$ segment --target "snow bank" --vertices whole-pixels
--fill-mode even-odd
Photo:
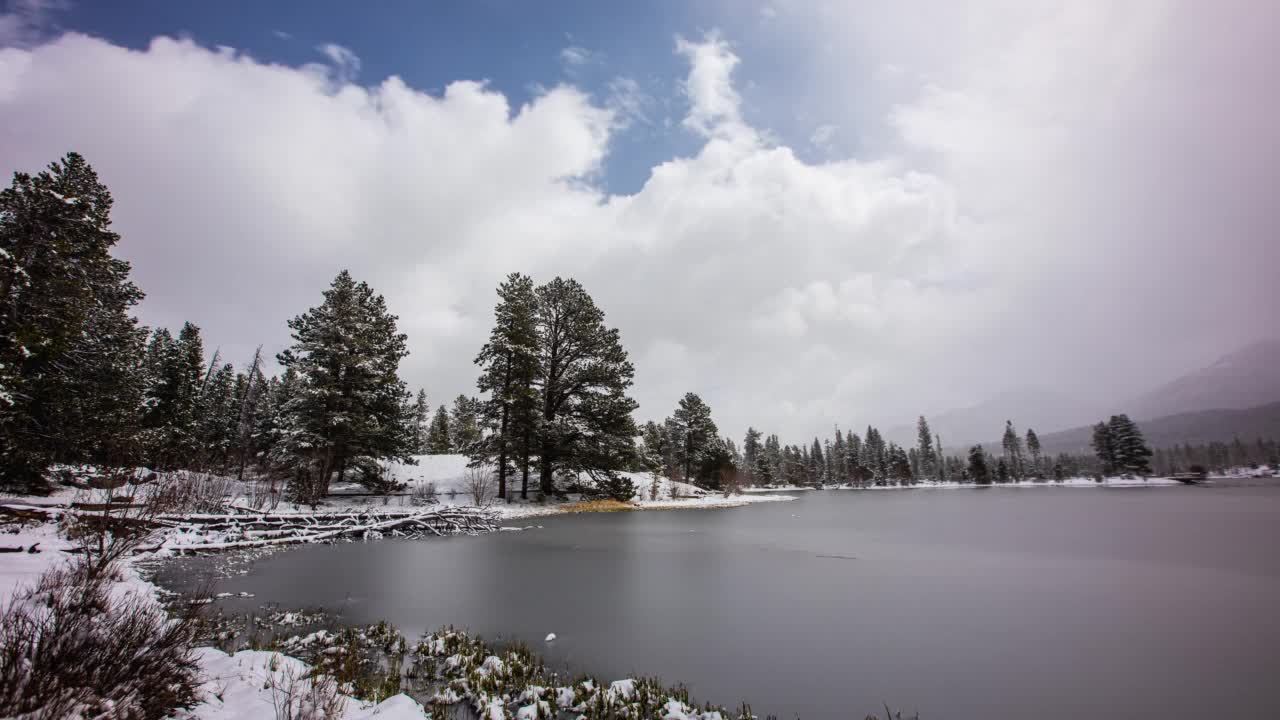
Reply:
[[[242,718],[284,716],[275,710],[282,707],[290,693],[300,699],[314,689],[310,678],[305,678],[310,669],[306,663],[276,652],[243,650],[230,655],[216,648],[204,647],[195,649],[194,654],[202,669],[203,682],[199,692],[204,701],[187,711],[178,713],[175,717],[181,720],[230,720]],[[423,707],[405,694],[399,694],[377,704],[338,694],[343,710],[337,717],[343,720],[420,720],[428,716]]]

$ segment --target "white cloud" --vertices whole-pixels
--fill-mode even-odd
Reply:
[[[566,70],[571,72],[576,69],[589,63],[593,60],[593,54],[588,49],[578,46],[569,46],[562,49],[560,53],[560,59]]]
[[[332,64],[338,80],[343,83],[352,83],[359,74],[361,67],[361,60],[353,51],[343,46],[332,43],[318,45],[316,49],[328,58]]]
[[[833,141],[838,130],[838,126],[831,124],[823,124],[814,129],[809,138],[810,144],[815,148],[827,154],[834,152],[835,148]]]
[[[634,78],[619,76],[611,80],[607,85],[608,94],[606,104],[613,111],[623,124],[628,124],[632,122],[638,122],[648,125],[653,123],[650,113],[656,105],[656,99],[651,95],[643,90]]]
[[[689,75],[683,84],[683,91],[690,104],[690,110],[683,122],[684,126],[702,135],[726,137],[737,136],[754,137],[755,133],[743,124],[740,114],[741,98],[732,81],[732,72],[740,61],[717,31],[708,31],[701,42],[687,40],[681,36],[676,37],[676,51],[686,57],[691,67]]]
[[[391,79],[355,86],[353,57],[329,55],[341,73],[266,64],[240,54],[162,37],[140,52],[76,34],[0,54],[0,170],[35,169],[71,149],[85,153],[113,190],[123,252],[148,295],[143,320],[169,326],[194,319],[229,358],[247,358],[259,341],[274,351],[287,343],[286,319],[315,304],[322,289],[343,266],[384,293],[411,341],[406,378],[429,389],[434,403],[475,386],[472,360],[488,329],[496,284],[509,271],[579,277],[619,328],[636,362],[640,418],[662,418],[687,389],[704,394],[725,431],[738,435],[749,422],[794,438],[842,425],[903,421],[1002,389],[1018,351],[1036,359],[1055,380],[1071,363],[1093,369],[1116,356],[1090,351],[1066,313],[1117,311],[1119,293],[1066,293],[1095,270],[1109,282],[1122,281],[1152,245],[1110,247],[1119,269],[1083,262],[1102,242],[1082,239],[1074,202],[1052,204],[1053,191],[1071,199],[1082,177],[1063,129],[1084,122],[1092,138],[1107,138],[1098,119],[1041,86],[1036,77],[1087,89],[1094,71],[1135,66],[1127,54],[1096,56],[1087,43],[1058,48],[1063,57],[1048,64],[1034,59],[1049,30],[1024,35],[997,28],[980,42],[920,40],[919,53],[978,57],[997,47],[982,66],[1007,69],[997,75],[885,52],[865,74],[891,61],[907,94],[879,98],[880,118],[899,145],[849,159],[810,164],[745,120],[734,77],[741,60],[717,32],[675,44],[690,66],[682,87],[690,108],[683,122],[703,143],[693,153],[661,162],[635,195],[610,195],[595,186],[618,127],[649,117],[642,88],[619,77],[599,102],[570,85],[548,89],[520,108],[484,84],[459,80],[433,96]],[[1107,99],[1135,90],[1132,81],[1098,90]],[[1109,242],[1136,226],[1092,228]],[[1076,54],[1095,56],[1076,78],[1069,69]],[[1071,233],[1047,224],[1055,211]],[[1047,27],[1073,29],[1072,21],[1052,19]],[[1124,23],[1117,35],[1143,37]],[[828,78],[830,94],[846,91]]]

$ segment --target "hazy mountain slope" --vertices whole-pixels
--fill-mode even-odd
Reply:
[[[1025,389],[1000,394],[978,405],[927,416],[931,429],[941,436],[944,447],[951,449],[989,441],[1003,432],[1006,420],[1012,420],[1020,433],[1024,433],[1027,427],[1035,428],[1038,432],[1067,428],[1088,422],[1101,411],[1069,396],[1038,389]],[[918,439],[915,423],[893,427],[884,434],[887,439],[913,447]],[[863,428],[854,428],[854,432],[862,433]]]
[[[1217,441],[1229,442],[1236,437],[1249,442],[1260,436],[1264,438],[1280,438],[1280,401],[1252,408],[1208,410],[1170,415],[1138,422],[1150,447],[1166,447],[1182,443],[1196,444]],[[1042,445],[1046,452],[1091,453],[1092,428],[1087,425],[1068,430],[1040,435]]]
[[[1280,401],[1280,339],[1272,339],[1248,346],[1223,357],[1213,364],[1179,378],[1135,398],[1119,410],[1138,420],[1212,409],[1235,409],[1252,408],[1269,403]]]

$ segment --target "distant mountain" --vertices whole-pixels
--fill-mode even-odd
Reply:
[[[1200,444],[1215,441],[1229,442],[1237,437],[1246,442],[1259,438],[1280,438],[1280,401],[1244,409],[1217,409],[1175,414],[1137,422],[1151,448],[1163,448],[1182,443]],[[1045,453],[1091,453],[1092,428],[1088,425],[1068,430],[1039,435]],[[998,443],[988,443],[988,447],[998,447]]]
[[[1006,392],[978,405],[927,416],[931,430],[940,435],[944,446],[949,452],[978,443],[987,442],[1003,433],[1006,420],[1013,420],[1019,433],[1024,433],[1028,426],[1039,432],[1070,427],[1092,421],[1100,411],[1093,405],[1087,405],[1072,397],[1040,389],[1023,389],[1016,391]],[[915,446],[917,439],[916,425],[912,424],[892,428],[884,433],[886,439],[908,446]]]
[[[1126,403],[1120,410],[1136,420],[1140,420],[1213,409],[1245,409],[1280,401],[1280,339],[1272,339],[1254,344],[1232,353],[1206,367],[1181,377],[1143,394]]]

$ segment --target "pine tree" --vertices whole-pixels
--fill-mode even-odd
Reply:
[[[917,444],[917,451],[919,458],[919,471],[916,477],[934,477],[937,471],[937,462],[933,445],[933,435],[924,416],[919,416],[917,424],[918,437]]]
[[[834,433],[834,441],[831,445],[831,451],[828,456],[831,466],[832,475],[831,482],[838,484],[844,484],[848,482],[848,469],[847,446],[840,430],[836,427]]]
[[[618,330],[604,326],[604,314],[581,285],[573,280],[557,278],[536,289],[540,366],[537,380],[541,410],[538,426],[539,483],[542,495],[554,494],[556,473],[575,475],[582,472],[609,489],[610,495],[631,497],[618,472],[629,465],[634,451],[635,425],[631,415],[637,404],[626,394],[633,382],[634,369],[622,347]]]
[[[1113,474],[1117,466],[1116,452],[1111,428],[1108,423],[1100,422],[1093,426],[1092,445],[1101,467],[1101,475],[1106,476]]]
[[[986,485],[991,483],[991,479],[986,460],[986,454],[981,445],[975,445],[969,450],[967,470],[966,471],[969,479],[976,484]]]
[[[1137,425],[1124,414],[1111,416],[1108,425],[1108,430],[1114,470],[1127,474],[1145,475],[1151,473],[1150,460],[1153,453],[1146,445],[1142,434]]]
[[[936,478],[939,482],[946,482],[949,478],[948,465],[945,460],[943,447],[941,441],[940,434],[935,434],[935,441],[934,446],[936,449],[936,453],[939,460],[937,469]]]
[[[816,487],[821,487],[825,481],[824,473],[825,469],[825,462],[822,447],[819,440],[815,437],[813,441],[809,452],[808,475],[810,483]]]
[[[200,410],[197,425],[197,443],[200,450],[199,466],[224,471],[238,416],[235,400],[235,373],[232,365],[228,362],[214,372],[201,395]]]
[[[700,470],[706,461],[717,448],[718,430],[711,416],[711,408],[697,395],[691,392],[682,397],[675,411],[667,423],[671,433],[677,461],[680,465],[686,480],[704,486],[710,482],[711,478],[703,476]]]
[[[149,460],[154,467],[166,469],[189,466],[194,463],[199,444],[198,431],[205,371],[203,345],[199,328],[189,322],[184,324],[176,341],[170,341],[168,331],[157,330],[152,339],[146,364],[154,365],[146,392],[146,407],[143,420]]]
[[[471,454],[473,447],[481,440],[480,417],[480,402],[464,395],[459,395],[455,399],[450,412],[449,422],[450,444],[456,453],[463,454]]]
[[[770,484],[783,481],[783,468],[784,462],[783,451],[780,440],[776,434],[772,434],[765,439],[764,452],[764,464],[761,469],[764,484]]]
[[[11,186],[0,193],[0,488],[28,492],[46,491],[45,469],[56,459],[128,465],[137,461],[137,412],[144,372],[141,362],[145,336],[129,313],[143,295],[128,279],[130,266],[109,253],[120,237],[110,229],[111,194],[82,156],[72,152],[36,176],[15,172]]]
[[[448,411],[442,404],[437,410],[433,418],[428,432],[427,443],[427,454],[438,455],[453,453],[452,440]]]
[[[492,430],[488,441],[479,446],[477,458],[495,463],[498,468],[499,498],[505,498],[509,466],[518,463],[522,473],[521,496],[527,498],[531,443],[537,431],[538,396],[534,384],[539,370],[537,312],[537,299],[531,278],[513,272],[498,288],[499,301],[495,309],[495,323],[488,341],[474,362],[483,368],[478,383],[479,390],[490,395],[482,410],[486,423]]]
[[[382,481],[377,461],[389,458],[410,460],[412,452],[409,424],[404,414],[408,393],[398,374],[399,362],[408,354],[405,336],[396,330],[397,317],[389,313],[384,299],[363,282],[357,283],[345,269],[336,277],[320,305],[288,322],[295,343],[277,357],[283,367],[298,371],[299,388],[284,410],[289,426],[286,441],[295,461],[292,491],[297,498],[314,504],[327,493],[332,476],[343,477],[347,469],[359,470],[358,480],[374,488]]]
[[[1026,447],[1031,456],[1032,465],[1031,474],[1038,479],[1043,479],[1042,462],[1041,458],[1042,450],[1038,436],[1033,429],[1028,428],[1026,435]]]
[[[744,438],[742,451],[743,459],[743,468],[748,485],[763,484],[763,478],[768,476],[768,470],[762,433],[753,427],[749,427]]]
[[[427,442],[429,426],[431,418],[425,390],[420,388],[410,411],[413,425],[413,446],[415,454],[427,454]]]
[[[1022,443],[1012,424],[1010,419],[1006,424],[1006,429],[1002,440],[1003,458],[1008,476],[1013,479],[1020,480],[1024,477],[1022,453]]]

